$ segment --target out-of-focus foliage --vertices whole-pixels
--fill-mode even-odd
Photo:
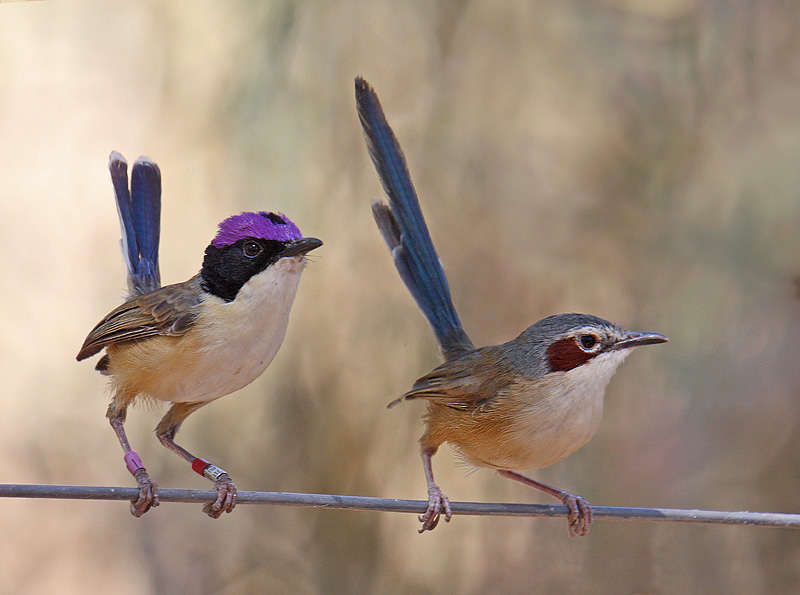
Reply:
[[[241,489],[425,498],[425,486],[417,450],[422,405],[410,404],[387,412],[384,406],[439,361],[432,335],[395,273],[369,213],[369,199],[382,194],[355,116],[352,84],[359,73],[376,87],[405,152],[462,318],[477,344],[504,341],[544,315],[559,311],[588,311],[632,328],[665,332],[672,342],[634,353],[611,382],[601,431],[583,450],[535,476],[581,494],[596,504],[798,512],[800,489],[800,370],[797,347],[800,307],[792,280],[800,271],[800,9],[797,4],[748,0],[553,0],[511,3],[455,0],[432,2],[82,1],[14,4],[0,8],[0,374],[0,474],[4,482],[133,485],[105,418],[104,379],[73,358],[87,331],[121,299],[125,285],[106,157],[111,150],[152,156],[163,169],[162,279],[175,283],[195,273],[218,221],[239,210],[280,209],[324,243],[305,273],[284,346],[261,380],[193,415],[179,434],[186,446],[229,470]],[[586,539],[568,539],[565,521],[461,518],[420,537],[414,516],[245,506],[214,522],[196,506],[165,504],[137,521],[121,503],[7,501],[0,512],[0,592],[231,593],[788,592],[800,581],[800,534],[783,530],[598,522]],[[433,460],[439,482],[453,500],[548,501],[485,470],[469,475],[447,448]],[[143,409],[129,415],[129,435],[156,480],[165,487],[207,487],[207,483],[159,445],[151,432],[162,412]]]

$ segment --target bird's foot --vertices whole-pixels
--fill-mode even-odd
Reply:
[[[498,470],[500,475],[541,491],[561,501],[568,509],[569,536],[585,536],[588,532],[593,519],[593,515],[591,507],[585,499],[569,492],[538,482],[515,471],[507,470]]]
[[[569,535],[572,537],[577,536],[585,536],[588,532],[593,520],[593,514],[589,502],[582,497],[568,492],[564,492],[560,499],[569,509],[568,522]]]
[[[224,513],[230,513],[234,509],[237,499],[237,487],[227,474],[228,473],[224,473],[215,480],[215,488],[218,493],[217,499],[212,503],[204,505],[203,510],[208,516],[215,519],[220,517]]]
[[[159,505],[158,486],[149,476],[144,468],[139,468],[134,474],[138,484],[139,490],[139,496],[137,500],[131,501],[130,506],[131,514],[135,517],[140,517],[151,508]]]
[[[417,518],[422,522],[422,526],[419,530],[419,533],[433,530],[438,524],[443,512],[446,523],[451,521],[452,512],[449,500],[447,497],[437,485],[433,484],[428,487],[428,507],[425,513]]]

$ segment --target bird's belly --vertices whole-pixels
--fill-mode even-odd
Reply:
[[[491,426],[494,430],[491,440],[452,442],[474,465],[509,470],[521,470],[546,467],[559,461],[577,450],[588,442],[596,432],[602,416],[604,388],[596,389],[584,387],[579,391],[565,390],[544,391],[549,396],[532,399],[516,399],[507,405],[510,409],[500,418],[503,422],[497,423],[498,417]],[[478,422],[475,427],[484,430],[488,425]]]
[[[234,302],[225,303],[220,300],[207,302],[194,327],[180,337],[161,336],[127,346],[121,346],[109,351],[112,382],[117,389],[162,401],[181,403],[206,403],[241,389],[257,378],[273,360],[283,340],[302,265],[287,258],[286,274],[276,279],[254,279],[247,283]]]
[[[270,329],[269,333],[259,339],[244,341],[221,341],[210,343],[198,350],[187,365],[172,365],[174,373],[166,372],[146,393],[160,400],[185,403],[209,402],[245,387],[261,375],[274,358],[281,344],[286,325],[280,329]]]

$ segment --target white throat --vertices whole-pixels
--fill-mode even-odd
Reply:
[[[504,457],[498,456],[495,460],[482,463],[499,468],[518,470],[547,467],[564,458],[584,445],[595,434],[602,417],[605,390],[615,371],[629,353],[630,349],[603,353],[584,364],[566,372],[555,372],[529,382],[522,414],[515,417],[508,435],[510,440]]]
[[[206,296],[190,337],[186,336],[184,340],[192,343],[197,357],[190,370],[185,370],[177,391],[158,396],[163,399],[178,402],[207,402],[239,390],[260,376],[274,358],[284,339],[290,312],[305,263],[305,256],[283,258],[252,278],[242,286],[234,300],[227,302],[210,294]]]

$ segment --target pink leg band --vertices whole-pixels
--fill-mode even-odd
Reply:
[[[125,463],[128,470],[133,476],[140,469],[144,470],[145,469],[139,456],[135,451],[132,450],[125,453],[124,458]]]

